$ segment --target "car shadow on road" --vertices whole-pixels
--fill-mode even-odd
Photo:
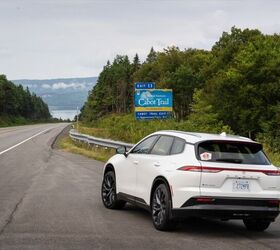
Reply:
[[[211,238],[212,237],[214,238],[219,237],[230,238],[238,236],[243,237],[254,239],[279,239],[279,235],[280,227],[275,230],[275,226],[271,229],[270,227],[267,231],[261,232],[256,232],[248,231],[243,224],[242,220],[233,220],[227,221],[215,220],[199,218],[187,218],[189,219],[184,219],[178,222],[176,228],[170,232],[172,233],[183,234],[187,234],[193,236],[202,236]],[[131,214],[134,216],[139,217],[140,220],[151,221],[151,216],[149,212],[133,205],[127,204],[124,209],[124,212]]]

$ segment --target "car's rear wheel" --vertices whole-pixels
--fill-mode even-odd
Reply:
[[[174,225],[174,223],[171,219],[171,202],[169,192],[165,184],[160,184],[160,185],[156,187],[153,193],[151,205],[153,223],[156,229],[161,230],[163,231],[172,229]]]
[[[269,226],[271,222],[267,220],[257,219],[245,219],[243,220],[244,224],[248,230],[253,231],[262,231],[266,230]]]
[[[124,207],[126,202],[122,200],[118,200],[117,198],[116,189],[116,182],[115,175],[113,171],[108,171],[110,172],[105,173],[102,184],[101,193],[103,203],[106,208],[113,209],[120,209]]]

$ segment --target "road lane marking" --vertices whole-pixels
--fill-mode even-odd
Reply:
[[[0,152],[0,156],[1,155],[15,148],[28,141],[42,134],[47,131],[51,130],[51,128],[49,128],[47,129],[42,131],[22,141],[14,145],[9,148],[4,150],[5,151]]]

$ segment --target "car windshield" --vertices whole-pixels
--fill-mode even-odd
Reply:
[[[198,155],[199,159],[203,161],[218,162],[223,162],[241,164],[269,165],[270,163],[265,155],[262,150],[262,144],[252,143],[233,142],[227,141],[207,141],[199,144],[198,149]]]

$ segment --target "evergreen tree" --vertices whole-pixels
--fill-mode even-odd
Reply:
[[[233,27],[230,32],[224,32],[221,37],[215,44],[210,51],[193,49],[181,50],[177,47],[169,47],[162,52],[155,52],[152,47],[144,63],[140,64],[137,53],[130,64],[127,56],[117,56],[112,64],[108,62],[99,76],[97,84],[90,93],[81,115],[85,121],[92,121],[111,113],[127,113],[133,111],[133,83],[140,81],[156,82],[158,88],[173,88],[173,104],[175,115],[178,120],[186,120],[193,124],[199,129],[201,124],[210,131],[214,131],[224,125],[230,127],[234,133],[254,137],[264,135],[272,146],[279,147],[279,111],[280,89],[280,34],[264,35],[258,30],[240,29]]]
[[[51,115],[50,116],[49,110],[47,104],[45,104],[41,98],[36,96],[34,93],[32,96],[28,88],[25,90],[21,85],[17,86],[11,82],[7,80],[7,79],[4,75],[0,75],[0,116],[21,117],[34,120],[40,120],[44,119],[45,120],[50,119]]]
[[[138,70],[139,70],[140,66],[141,66],[138,54],[136,53],[135,57],[133,58],[132,69],[132,74]]]
[[[150,51],[146,59],[146,63],[151,63],[155,62],[157,58],[157,54],[154,49],[155,48],[151,47]]]

